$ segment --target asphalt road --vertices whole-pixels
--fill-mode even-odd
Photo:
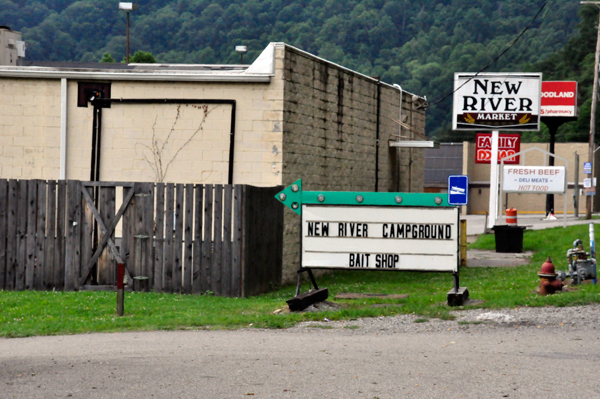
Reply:
[[[299,328],[283,331],[192,331],[95,334],[17,339],[0,339],[0,398],[239,398],[254,397],[277,398],[493,398],[599,398],[600,390],[597,380],[600,374],[600,331],[590,328],[568,329],[507,326],[484,331],[458,330],[408,333],[404,332],[379,334],[368,331],[341,329]]]

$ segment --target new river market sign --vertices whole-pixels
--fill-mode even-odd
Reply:
[[[456,73],[454,79],[453,124],[453,130],[477,130],[518,131],[539,131],[540,113],[540,98],[542,78],[541,73]]]
[[[424,193],[332,192],[302,191],[300,179],[275,197],[300,215],[302,219],[301,258],[301,268],[312,268],[397,271],[419,271],[458,272],[458,239],[459,209],[448,204],[447,195]]]

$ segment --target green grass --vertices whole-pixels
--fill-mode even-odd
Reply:
[[[284,312],[273,314],[275,310],[283,308],[286,300],[293,296],[295,286],[288,286],[268,294],[245,299],[224,298],[207,295],[185,295],[146,293],[125,293],[125,317],[116,317],[116,293],[104,292],[21,292],[0,291],[0,336],[4,337],[146,330],[266,328],[287,328],[301,321],[350,320],[362,317],[389,316],[402,313],[418,315],[417,320],[436,318],[451,319],[450,309],[446,304],[446,294],[452,286],[452,275],[438,273],[353,271],[336,271],[316,278],[320,286],[329,288],[331,300],[339,292],[398,294],[410,294],[406,299],[371,298],[356,300],[335,300],[343,306],[337,310],[301,314]],[[529,266],[503,268],[464,268],[460,270],[461,285],[469,288],[471,298],[484,302],[465,307],[499,308],[529,306],[570,306],[600,302],[600,287],[590,284],[579,286],[576,291],[541,298],[534,291],[539,283],[537,272],[547,256],[551,256],[558,271],[566,269],[566,250],[570,248],[573,240],[580,237],[588,246],[588,225],[533,231],[526,231],[524,235],[524,250],[536,251]],[[494,249],[494,235],[483,235],[469,248]],[[372,307],[382,303],[404,305]]]

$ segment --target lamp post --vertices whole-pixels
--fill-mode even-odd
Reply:
[[[119,2],[119,10],[122,10],[126,12],[126,63],[129,64],[130,52],[130,22],[130,17],[129,13],[137,9],[137,5],[133,3],[129,2]]]
[[[243,64],[243,56],[247,51],[247,46],[246,46],[239,45],[235,47],[235,50],[240,53],[240,64]]]
[[[592,172],[591,177],[593,185],[593,177],[594,167],[593,160],[594,152],[595,120],[596,108],[598,89],[598,75],[600,52],[600,20],[599,18],[598,34],[595,58],[593,90],[592,98],[590,126],[589,141],[588,162],[592,163]],[[592,217],[592,197],[587,195],[586,196],[586,219],[590,220]],[[593,4],[600,7],[600,1],[581,1],[580,4]]]

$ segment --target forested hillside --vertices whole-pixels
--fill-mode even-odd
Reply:
[[[240,58],[234,50],[234,45],[246,45],[250,48],[246,59],[250,63],[270,41],[285,42],[371,76],[379,76],[386,82],[400,84],[404,89],[427,97],[432,104],[429,109],[428,134],[449,139],[451,97],[440,103],[434,103],[451,91],[454,72],[478,71],[505,49],[530,22],[546,0],[453,0],[193,0],[138,0],[139,9],[131,14],[131,51],[142,50],[152,52],[159,62],[206,63],[236,63]],[[117,60],[123,59],[125,51],[125,14],[118,11],[118,0],[0,0],[0,23],[21,31],[28,45],[26,58],[38,60],[98,61],[106,51]],[[542,62],[564,46],[577,32],[579,2],[571,0],[549,1],[532,26],[510,50],[490,67],[487,71],[521,71],[527,66],[550,67]]]

